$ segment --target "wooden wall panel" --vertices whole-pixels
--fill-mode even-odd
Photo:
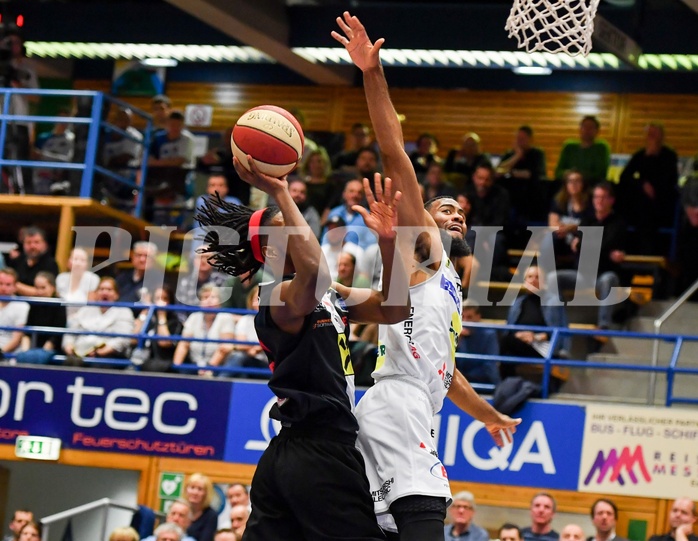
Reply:
[[[458,146],[464,133],[474,131],[481,136],[483,151],[499,155],[511,147],[516,129],[521,124],[530,124],[535,132],[536,144],[546,151],[549,171],[553,171],[564,139],[577,136],[579,119],[586,114],[596,114],[602,125],[600,136],[608,140],[614,153],[632,153],[643,145],[643,128],[648,121],[661,121],[666,125],[667,142],[682,155],[693,155],[698,149],[698,95],[632,95],[561,92],[480,91],[399,88],[391,92],[397,112],[405,116],[403,128],[406,141],[414,141],[420,133],[427,131],[436,135],[440,142],[440,156],[445,157],[449,149]],[[306,116],[306,130],[348,132],[353,122],[369,120],[363,89],[338,87],[241,85],[221,83],[171,83],[166,89],[175,107],[182,108],[188,104],[209,104],[214,106],[213,129],[223,131],[232,125],[241,113],[253,106],[268,103],[287,108],[299,107]],[[76,81],[75,88],[109,91],[109,83],[105,81]],[[149,111],[149,100],[145,98],[128,98],[130,104]]]

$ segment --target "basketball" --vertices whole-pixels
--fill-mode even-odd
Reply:
[[[231,147],[233,154],[245,168],[249,168],[247,158],[248,153],[254,160],[256,165],[261,172],[273,177],[280,178],[293,171],[301,159],[304,146],[304,137],[301,126],[293,115],[282,108],[270,105],[262,105],[249,110],[240,117],[234,126],[231,137]]]

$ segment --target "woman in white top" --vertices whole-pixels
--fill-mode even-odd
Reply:
[[[226,363],[227,367],[237,367],[268,368],[268,361],[266,355],[262,349],[261,345],[258,343],[253,345],[247,344],[237,344],[233,347],[234,353],[230,355]],[[254,324],[256,314],[244,314],[237,322],[235,326],[235,336],[236,340],[248,342],[258,342],[258,338]],[[247,295],[247,309],[259,312],[259,286],[254,286]],[[244,377],[246,374],[223,374],[233,376]]]
[[[195,312],[190,315],[185,322],[181,336],[202,339],[226,339],[231,340],[235,338],[235,322],[231,313],[202,312]],[[192,363],[198,365],[202,370],[199,371],[200,375],[209,375],[209,372],[203,369],[208,366],[221,366],[233,348],[233,344],[224,342],[191,341],[181,340],[176,347],[173,360],[173,365],[181,365],[185,360],[188,353]],[[211,284],[206,284],[199,289],[200,307],[205,308],[221,308],[220,292],[218,287]]]
[[[59,296],[67,301],[79,303],[85,303],[89,300],[94,300],[96,291],[100,280],[98,275],[87,270],[88,255],[85,249],[76,246],[71,252],[68,262],[68,272],[60,273],[56,278],[56,290]],[[69,306],[67,310],[69,320],[77,313],[79,306]]]

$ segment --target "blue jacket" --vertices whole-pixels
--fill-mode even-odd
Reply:
[[[545,297],[543,297],[543,301],[541,307],[546,326],[553,327],[568,327],[569,325],[565,308],[563,305],[546,306]],[[523,301],[528,294],[518,296],[511,306],[508,314],[507,321],[507,325],[515,325],[521,314]],[[561,348],[570,351],[571,343],[571,335],[562,335],[559,340],[555,352],[557,354]]]

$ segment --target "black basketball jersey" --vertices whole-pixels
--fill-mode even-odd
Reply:
[[[270,413],[271,417],[295,428],[310,429],[317,427],[330,428],[355,435],[358,431],[358,424],[354,416],[354,373],[349,350],[349,321],[345,302],[334,289],[329,289],[312,312],[305,317],[303,326],[298,334],[290,334],[283,331],[272,320],[270,309],[271,293],[278,281],[260,285],[260,309],[255,318],[255,325],[260,344],[266,352],[272,372],[269,386],[278,399]]]

